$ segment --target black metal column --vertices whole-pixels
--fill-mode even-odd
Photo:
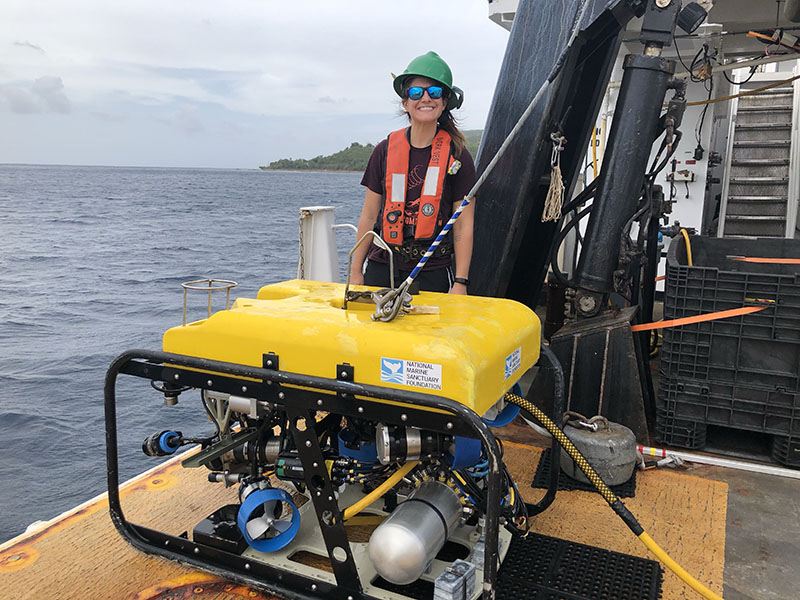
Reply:
[[[601,293],[613,291],[613,275],[619,260],[620,238],[623,227],[635,210],[640,196],[651,145],[656,132],[666,90],[674,70],[674,62],[659,56],[629,55],[625,58],[623,79],[597,190],[582,249],[575,278],[578,287]]]

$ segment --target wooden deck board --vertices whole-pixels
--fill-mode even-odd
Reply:
[[[160,581],[187,575],[197,571],[166,559],[150,556],[138,551],[125,542],[112,524],[108,511],[108,502],[105,496],[80,509],[49,522],[35,532],[17,537],[0,547],[0,568],[3,572],[3,597],[8,600],[25,600],[33,598],[84,599],[101,599],[128,598]],[[126,519],[176,534],[189,530],[218,506],[236,501],[236,491],[221,485],[208,484],[205,471],[182,469],[177,461],[172,462],[125,487],[122,493],[122,504]]]

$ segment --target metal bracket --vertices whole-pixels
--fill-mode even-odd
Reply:
[[[270,352],[263,355],[263,368],[273,370],[279,370],[279,359],[278,355],[272,352]]]
[[[336,379],[342,381],[354,381],[354,367],[348,363],[336,364]]]
[[[338,586],[351,592],[362,594],[362,587],[344,525],[343,515],[339,508],[334,490],[327,471],[323,454],[319,445],[314,424],[313,411],[306,410],[293,403],[287,403],[287,412],[291,420],[291,432],[303,466],[305,482],[313,503],[321,532]]]
[[[236,432],[230,436],[227,440],[223,440],[182,461],[181,465],[185,468],[196,468],[204,465],[231,450],[242,445],[247,442],[257,439],[260,433],[258,429],[253,428]]]

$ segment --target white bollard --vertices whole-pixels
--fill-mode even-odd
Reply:
[[[334,206],[300,207],[300,254],[298,268],[298,279],[335,282],[339,282],[339,274],[338,257],[334,224]]]

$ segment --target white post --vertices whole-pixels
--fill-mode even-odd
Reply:
[[[339,274],[338,257],[334,227],[334,207],[330,206],[300,207],[300,256],[298,268],[298,279],[335,282],[339,282]]]

